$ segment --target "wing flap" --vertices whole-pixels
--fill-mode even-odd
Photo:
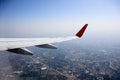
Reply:
[[[25,48],[15,48],[17,49],[12,49],[6,50],[13,53],[14,53],[26,55],[33,55],[31,51]]]
[[[53,49],[57,49],[57,47],[51,44],[44,44],[40,45],[36,45],[36,47],[45,48]]]

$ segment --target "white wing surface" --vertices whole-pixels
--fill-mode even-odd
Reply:
[[[80,38],[83,34],[88,25],[89,24],[85,24],[81,30],[76,34],[76,36],[65,37],[51,38],[0,38],[0,51],[6,50],[7,51],[17,53],[19,54],[32,55],[32,52],[25,48],[25,47],[34,46],[43,48],[47,48],[56,49],[56,47],[50,43],[57,43],[70,40],[75,39],[79,37]]]

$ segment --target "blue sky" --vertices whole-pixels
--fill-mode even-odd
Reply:
[[[96,37],[95,36],[104,38],[106,37],[108,38],[115,37],[116,39],[120,37],[115,35],[120,35],[120,10],[120,1],[118,0],[4,0],[6,1],[1,1],[0,10],[0,37],[17,37],[15,36],[22,37],[29,37],[48,36],[48,37],[64,36],[73,35],[77,31],[86,23],[90,24],[85,34],[86,38],[88,36]]]

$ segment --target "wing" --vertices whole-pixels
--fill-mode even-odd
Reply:
[[[31,54],[33,53],[24,47],[34,46],[42,48],[45,48],[56,49],[56,46],[55,46],[50,43],[57,43],[70,40],[78,38],[80,38],[83,34],[88,25],[89,24],[85,24],[81,30],[76,34],[76,36],[65,37],[51,38],[0,38],[0,50],[5,50],[10,52],[19,53],[17,54],[33,55]]]

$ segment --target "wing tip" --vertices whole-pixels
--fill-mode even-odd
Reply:
[[[86,29],[88,25],[89,24],[85,24],[80,30],[77,34],[76,32],[76,36],[80,38],[80,36],[81,38]]]

